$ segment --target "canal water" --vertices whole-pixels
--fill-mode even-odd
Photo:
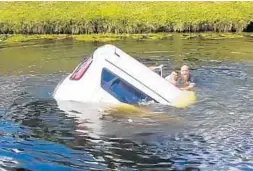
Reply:
[[[253,47],[253,38],[215,40],[205,40],[195,39],[183,40],[175,36],[171,40],[122,41],[110,42],[148,66],[164,64],[164,77],[173,70],[178,70],[183,63],[189,65],[196,82],[197,103],[187,108],[181,109],[165,106],[150,106],[156,112],[152,115],[132,114],[120,111],[112,116],[101,118],[99,108],[90,104],[79,104],[57,103],[52,97],[52,93],[57,84],[78,65],[82,58],[88,57],[98,47],[105,43],[96,43],[78,42],[67,40],[26,42],[13,45],[0,44],[0,162],[0,170],[36,170],[40,171],[49,170],[213,170],[253,170]]]

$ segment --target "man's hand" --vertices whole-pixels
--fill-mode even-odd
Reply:
[[[190,84],[186,87],[180,88],[182,90],[192,90],[194,88],[195,84],[196,83],[188,83]]]

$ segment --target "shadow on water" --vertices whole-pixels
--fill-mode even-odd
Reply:
[[[1,97],[0,108],[0,167],[7,170],[59,170],[188,170],[249,170],[253,169],[252,156],[253,132],[252,128],[253,94],[252,88],[253,82],[253,62],[249,59],[252,42],[231,40],[228,45],[221,41],[207,41],[197,42],[183,41],[179,42],[150,42],[136,43],[133,49],[129,49],[131,42],[117,43],[123,50],[125,46],[127,51],[139,57],[141,61],[147,65],[165,64],[165,75],[169,74],[172,69],[177,69],[184,62],[191,64],[193,74],[196,78],[197,85],[196,90],[198,97],[197,103],[185,109],[178,109],[162,106],[148,106],[155,111],[154,116],[136,115],[118,115],[101,117],[101,108],[87,104],[57,102],[51,98],[53,89],[57,84],[80,60],[80,54],[87,54],[98,45],[87,44],[87,48],[82,44],[71,45],[62,43],[56,44],[39,45],[34,47],[29,46],[24,49],[16,47],[12,50],[4,48],[0,49],[0,54],[13,58],[3,60],[14,65],[6,67],[8,72],[2,72],[0,79]],[[244,44],[241,49],[231,50],[239,44]],[[14,58],[18,60],[23,62],[13,63]],[[229,54],[234,58],[229,59],[225,57]],[[25,58],[21,53],[30,55]],[[235,60],[241,57],[244,60]],[[177,44],[182,44],[178,48]]]

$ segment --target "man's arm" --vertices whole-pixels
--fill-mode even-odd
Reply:
[[[183,90],[192,90],[194,88],[195,84],[196,83],[191,83],[186,87],[180,89]]]
[[[195,87],[196,83],[195,85],[194,80],[192,77],[193,76],[191,76],[188,83],[188,86],[187,86],[183,88],[180,89],[183,90],[191,90]]]

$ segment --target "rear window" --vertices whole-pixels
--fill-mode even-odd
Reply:
[[[72,80],[80,80],[88,69],[92,62],[92,58],[89,58],[85,60],[81,63],[79,65],[73,73],[70,78]]]

